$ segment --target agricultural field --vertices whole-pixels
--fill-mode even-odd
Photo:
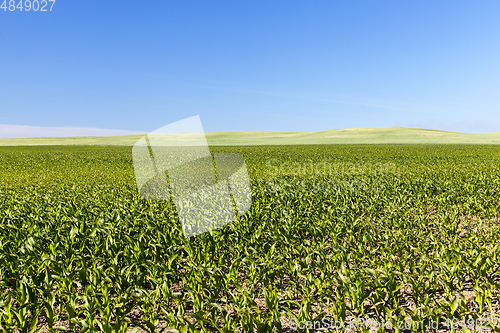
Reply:
[[[0,332],[295,332],[315,331],[307,323],[352,323],[356,317],[387,323],[423,322],[424,328],[379,327],[378,331],[475,331],[480,326],[500,332],[500,145],[296,145],[281,146],[211,147],[212,152],[232,152],[244,156],[250,176],[253,206],[235,221],[211,232],[188,238],[183,235],[173,202],[147,200],[140,197],[135,181],[130,147],[53,146],[0,147]],[[369,328],[350,326],[362,332]]]
[[[465,133],[417,128],[395,127],[373,127],[369,128],[349,128],[312,132],[247,131],[217,132],[209,132],[205,133],[209,146],[243,146],[276,145],[357,144],[480,144],[500,144],[500,132],[482,133]],[[24,146],[57,145],[96,146],[133,146],[144,134],[133,135],[88,137],[45,137],[0,139],[0,146]]]

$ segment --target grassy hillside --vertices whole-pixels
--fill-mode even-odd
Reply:
[[[228,146],[235,145],[285,145],[308,144],[500,144],[500,132],[488,133],[474,133],[476,134],[398,127],[375,127],[373,128],[362,128],[340,129],[316,132],[290,132],[258,131],[230,132],[218,132],[206,133],[207,140],[210,145]],[[0,146],[39,145],[82,145],[105,146],[131,146],[143,135],[126,135],[125,136],[93,137],[35,138],[13,139],[0,139]]]

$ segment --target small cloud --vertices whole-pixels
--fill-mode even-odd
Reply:
[[[48,127],[32,126],[16,125],[0,124],[0,138],[18,138],[41,137],[69,137],[92,136],[112,136],[136,134],[143,134],[146,132],[140,131],[121,130],[111,129],[94,128],[80,127]]]

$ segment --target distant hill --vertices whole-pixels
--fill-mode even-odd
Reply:
[[[500,132],[486,133],[465,133],[423,129],[399,127],[374,127],[372,128],[361,128],[339,129],[315,132],[284,132],[264,131],[210,132],[206,133],[208,143],[213,146],[220,145],[292,145],[325,144],[500,144]],[[0,139],[0,146],[43,145],[82,145],[105,146],[132,146],[144,135],[126,135],[124,136],[92,137],[67,137],[8,139]]]

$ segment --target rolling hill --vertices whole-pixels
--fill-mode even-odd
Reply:
[[[465,133],[401,127],[374,127],[372,128],[361,128],[339,129],[315,132],[291,132],[257,131],[213,132],[207,132],[206,137],[209,144],[213,146],[242,145],[297,145],[320,144],[500,144],[500,132],[486,133]],[[122,136],[92,137],[62,137],[40,138],[0,139],[0,146],[62,145],[120,146],[132,146],[144,135],[126,135]]]

